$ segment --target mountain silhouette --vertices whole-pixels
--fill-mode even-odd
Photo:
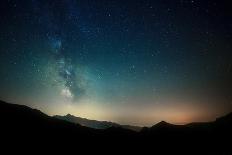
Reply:
[[[106,142],[115,142],[120,139],[124,138],[124,142],[134,137],[136,132],[128,129],[124,129],[120,127],[110,127],[105,130],[99,129],[95,129],[83,126],[76,124],[63,120],[58,119],[47,115],[38,110],[30,108],[26,106],[22,105],[11,104],[1,101],[0,102],[0,111],[1,133],[1,140],[9,143],[9,145],[16,144],[14,145],[22,144],[23,141],[27,143],[24,145],[28,145],[27,142],[39,142],[46,143],[50,145],[53,144],[60,145],[60,143],[64,146],[68,144],[62,142],[68,142],[69,145],[90,146],[98,145],[100,140],[101,141],[108,145]],[[74,143],[69,143],[74,141]]]
[[[63,147],[74,148],[89,150],[94,147],[101,149],[107,148],[113,150],[119,150],[121,151],[126,149],[132,152],[143,151],[143,153],[152,151],[156,153],[163,154],[177,153],[186,154],[232,154],[231,140],[232,136],[232,113],[219,118],[212,122],[200,123],[192,123],[185,125],[175,125],[162,121],[151,127],[144,127],[139,133],[132,130],[126,129],[120,126],[113,126],[102,129],[95,129],[80,125],[77,123],[73,123],[69,121],[59,119],[55,117],[51,117],[38,110],[30,108],[26,106],[6,103],[7,102],[0,101],[0,117],[1,141],[8,146],[16,146],[20,145],[23,149],[26,146],[33,145],[40,146],[46,144],[50,146],[54,145],[61,148]],[[74,117],[69,115],[66,117]]]
[[[59,119],[68,121],[74,123],[80,124],[80,125],[96,129],[106,129],[112,127],[119,127],[132,130],[135,131],[140,131],[142,128],[138,126],[125,125],[121,125],[113,122],[103,121],[91,120],[84,118],[74,116],[70,114],[68,114],[64,116],[55,115],[54,118],[58,118]]]

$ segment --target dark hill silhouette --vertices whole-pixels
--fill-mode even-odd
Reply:
[[[96,130],[84,127],[83,127],[79,125],[53,118],[45,114],[38,110],[29,108],[29,107],[21,105],[9,104],[1,101],[0,104],[0,115],[1,122],[3,125],[1,129],[11,133],[16,136],[19,136],[16,134],[21,133],[28,133],[32,132],[32,131],[36,133],[38,132],[42,134],[50,134],[51,136],[55,136],[60,133],[65,133],[62,131],[70,131],[66,133],[69,135],[73,132],[80,134],[84,134],[88,133],[92,134],[96,134]]]
[[[135,131],[139,131],[143,128],[137,126],[125,125],[121,125],[113,122],[103,121],[91,120],[84,118],[74,116],[70,114],[68,114],[64,116],[55,115],[54,117],[59,119],[68,121],[73,123],[80,124],[80,125],[96,129],[106,129],[112,127],[119,127],[132,130]]]
[[[6,103],[0,100],[0,112],[1,134],[0,136],[2,141],[5,141],[6,144],[13,145],[17,146],[18,144],[27,145],[31,143],[39,143],[39,145],[43,144],[52,145],[71,146],[78,146],[82,148],[86,146],[105,145],[111,146],[115,143],[120,139],[124,138],[124,143],[128,142],[127,140],[133,139],[135,136],[135,132],[131,130],[125,129],[118,127],[117,128],[113,127],[106,130],[94,129],[86,127],[66,121],[51,117],[45,114],[38,110],[30,108],[26,106]]]
[[[143,128],[140,132],[136,132],[120,127],[110,127],[106,129],[94,129],[86,127],[63,120],[58,119],[47,115],[38,110],[27,107],[27,106],[11,104],[0,101],[0,118],[1,140],[6,145],[13,147],[20,145],[23,148],[30,145],[42,146],[46,143],[49,147],[53,145],[57,148],[75,148],[87,150],[92,150],[93,146],[103,150],[106,148],[116,151],[126,151],[124,149],[134,152],[143,151],[142,155],[147,153],[144,152],[150,151],[161,154],[210,154],[232,154],[231,144],[232,132],[232,115],[231,113],[212,122],[204,123],[193,123],[185,125],[174,125],[163,121],[149,128]]]

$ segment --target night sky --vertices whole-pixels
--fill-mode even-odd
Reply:
[[[223,0],[102,0],[2,0],[0,4],[0,99],[6,101],[25,105],[39,109],[50,115],[58,114],[63,115],[70,113],[74,115],[91,119],[112,121],[124,124],[143,125],[152,125],[162,120],[177,124],[181,124],[196,121],[208,121],[232,111],[232,13],[229,1]]]

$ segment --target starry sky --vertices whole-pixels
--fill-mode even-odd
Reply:
[[[91,119],[114,121],[122,124],[143,125],[149,126],[163,120],[173,123],[180,124],[196,121],[208,121],[232,111],[232,13],[229,2],[225,0],[112,0],[2,0],[0,4],[0,99],[6,101],[25,105],[39,109],[50,115],[58,114],[63,115],[70,113],[74,115]]]

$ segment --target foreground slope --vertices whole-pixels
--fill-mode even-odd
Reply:
[[[186,154],[194,153],[201,154],[232,154],[231,148],[232,128],[232,114],[229,114],[223,117],[219,118],[213,122],[205,123],[195,123],[184,125],[173,125],[163,121],[149,128],[143,128],[140,132],[136,132],[118,127],[111,127],[103,130],[90,128],[86,127],[66,121],[51,117],[35,109],[20,105],[11,104],[0,101],[0,105],[1,139],[6,144],[10,146],[22,145],[25,146],[33,144],[40,145],[46,144],[65,147],[66,146],[81,149],[85,147],[91,148],[96,146],[100,149],[109,148],[117,150],[127,149],[131,151],[147,151],[162,152],[162,154],[176,152]]]
[[[133,131],[120,128],[116,128],[105,130],[98,130],[86,127],[66,121],[51,117],[45,114],[38,110],[27,107],[22,105],[10,104],[0,101],[0,114],[1,130],[3,134],[7,135],[7,139],[12,139],[17,140],[21,139],[36,140],[40,140],[44,139],[49,140],[52,142],[56,142],[60,140],[76,140],[83,142],[92,141],[90,142],[96,141],[100,138],[108,139],[112,137],[129,136],[133,135],[134,133]]]

